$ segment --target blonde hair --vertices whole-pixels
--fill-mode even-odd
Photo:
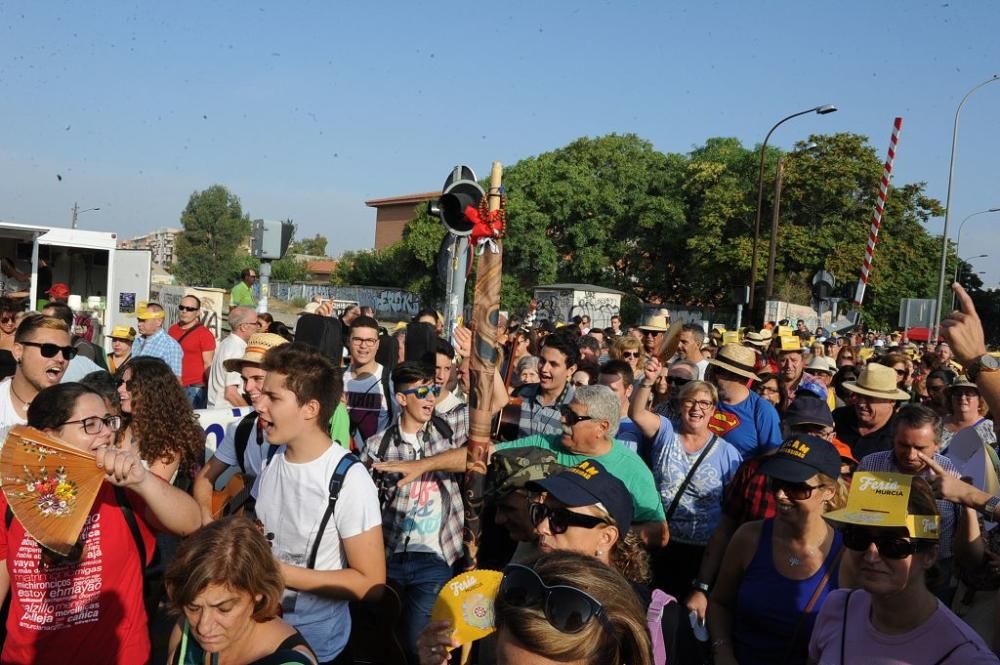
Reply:
[[[495,625],[499,634],[507,634],[530,652],[557,661],[581,661],[587,665],[653,665],[651,642],[647,631],[644,609],[637,595],[629,589],[629,582],[617,571],[591,556],[570,552],[554,552],[540,557],[533,566],[535,572],[547,586],[563,585],[583,590],[601,605],[614,634],[610,635],[600,619],[594,616],[578,633],[564,633],[555,628],[546,618],[543,607],[519,607],[508,604],[500,593],[495,604]]]
[[[641,350],[641,345],[640,341],[629,335],[625,335],[616,339],[609,352],[609,356],[613,359],[618,360],[623,360],[623,352],[631,350]]]
[[[829,512],[846,507],[849,491],[846,482],[840,478],[833,478],[821,473],[817,474],[821,486],[833,489],[835,490],[834,495],[827,503],[825,512]]]
[[[678,401],[690,398],[691,395],[703,392],[709,394],[714,405],[718,404],[719,398],[717,389],[713,384],[699,380],[692,380],[683,386],[678,393],[677,398]]]

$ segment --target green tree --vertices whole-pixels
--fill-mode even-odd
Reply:
[[[327,238],[318,233],[310,238],[305,238],[301,240],[295,240],[290,243],[288,253],[293,254],[301,254],[313,256],[326,256],[326,250],[328,242]]]
[[[203,191],[193,193],[181,216],[183,232],[177,239],[177,263],[175,275],[182,283],[193,286],[226,287],[231,286],[234,275],[238,273],[239,256],[247,253],[239,247],[247,242],[250,232],[250,219],[243,212],[239,199],[224,186],[214,185]]]

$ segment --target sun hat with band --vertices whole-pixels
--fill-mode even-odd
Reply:
[[[792,483],[803,483],[818,473],[823,474],[830,478],[838,479],[841,469],[841,455],[833,444],[816,436],[800,434],[786,438],[776,452],[768,456],[760,466],[760,473],[776,479]]]
[[[854,393],[870,397],[898,401],[909,400],[911,395],[897,387],[897,373],[892,367],[874,363],[865,366],[861,371],[856,381],[845,381],[842,385],[844,389]]]
[[[757,356],[753,350],[740,344],[730,343],[722,346],[714,358],[709,358],[708,363],[724,370],[755,381],[760,381],[754,370]]]
[[[532,491],[545,491],[570,508],[599,504],[604,508],[624,534],[633,520],[633,502],[631,493],[621,480],[610,474],[600,462],[592,459],[587,459],[574,466],[540,481],[530,482],[525,486]]]
[[[746,334],[743,339],[744,344],[763,349],[768,347],[772,341],[772,333],[769,329],[765,329],[758,332],[751,332]]]
[[[940,515],[915,515],[909,513],[908,506],[915,475],[884,472],[856,472],[853,478],[846,508],[824,514],[824,518],[838,525],[853,525],[871,528],[905,528],[911,538],[935,541],[940,539]],[[927,482],[921,478],[919,482]]]
[[[133,342],[138,332],[131,326],[114,326],[110,334],[104,335],[111,339],[115,339]]]
[[[666,332],[669,327],[668,317],[661,312],[654,312],[645,316],[638,327],[641,330],[656,332]]]
[[[256,333],[249,338],[244,354],[242,358],[235,358],[226,360],[223,364],[226,371],[237,372],[241,370],[244,364],[261,364],[264,356],[266,352],[275,347],[280,346],[288,342],[284,337],[273,333]]]

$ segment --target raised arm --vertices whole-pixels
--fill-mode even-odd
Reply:
[[[644,437],[649,438],[655,437],[660,427],[660,417],[647,409],[647,404],[649,400],[650,392],[662,368],[660,361],[654,357],[647,362],[643,370],[643,376],[640,382],[633,392],[629,409],[629,416],[637,426]]]

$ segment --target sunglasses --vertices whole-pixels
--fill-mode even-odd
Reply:
[[[580,422],[594,419],[590,416],[583,416],[576,413],[571,409],[569,405],[562,405],[560,408],[560,412],[562,417],[571,428]]]
[[[435,396],[439,395],[441,389],[439,385],[431,386],[424,385],[400,391],[399,392],[404,395],[415,395],[419,399],[426,399],[432,392]]]
[[[512,606],[521,608],[542,607],[545,616],[549,623],[560,632],[572,634],[581,632],[595,616],[609,635],[616,636],[603,607],[596,599],[579,589],[565,585],[546,585],[534,570],[519,564],[508,564],[504,569],[504,576],[500,586],[499,594],[503,601]]]
[[[850,550],[862,552],[867,551],[871,544],[874,543],[881,557],[891,559],[905,559],[921,549],[922,544],[913,542],[907,538],[896,535],[874,535],[870,529],[848,527],[843,530],[843,544]]]
[[[669,385],[676,386],[683,386],[689,383],[692,379],[687,379],[680,377],[675,377],[669,376],[665,378]]]
[[[92,416],[84,419],[68,421],[64,422],[60,427],[71,424],[81,424],[86,434],[93,435],[99,434],[105,427],[109,428],[111,432],[116,432],[120,429],[121,423],[121,416],[110,416],[102,417]]]
[[[609,524],[604,518],[574,512],[565,507],[559,508],[553,508],[543,503],[531,503],[529,507],[529,518],[533,526],[537,528],[544,520],[548,519],[550,531],[554,535],[559,535],[565,533],[569,527],[573,526],[590,529],[603,524]]]
[[[776,494],[779,489],[790,499],[794,501],[804,501],[811,497],[814,490],[821,489],[821,486],[814,486],[807,483],[794,483],[771,477],[768,480],[768,484],[771,491]]]
[[[134,379],[127,380],[127,381],[121,378],[117,378],[115,382],[116,389],[124,385],[127,391],[132,392],[134,385]]]
[[[64,359],[68,361],[77,356],[78,351],[75,347],[69,346],[62,346],[52,343],[40,343],[24,341],[19,343],[22,345],[39,348],[41,355],[46,358],[52,358],[61,352]]]
[[[17,319],[16,315],[12,315],[14,316],[0,316],[0,323],[12,323],[16,321]]]
[[[188,312],[195,312],[199,310],[199,308],[197,307],[191,307],[180,305],[178,305],[178,310]]]
[[[641,357],[641,353],[638,351],[625,351],[621,354],[623,358],[637,358]]]

